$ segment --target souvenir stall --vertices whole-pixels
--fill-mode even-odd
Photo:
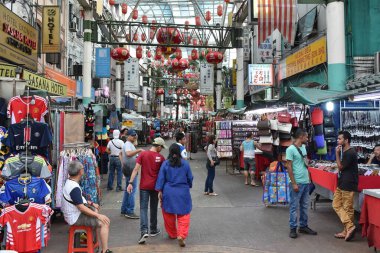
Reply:
[[[4,239],[3,249],[12,250],[19,252],[39,252],[42,248],[47,246],[50,236],[50,219],[53,213],[50,205],[54,196],[51,185],[53,184],[52,176],[51,155],[52,134],[51,127],[45,122],[49,122],[49,101],[43,97],[35,95],[30,95],[29,87],[24,94],[12,97],[7,101],[2,99],[1,109],[7,108],[7,115],[10,123],[3,117],[1,129],[1,147],[2,163],[0,163],[2,188],[0,192],[0,203],[3,209],[0,218],[0,225],[4,230]]]

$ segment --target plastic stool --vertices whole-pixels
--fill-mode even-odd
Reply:
[[[99,249],[99,245],[98,238],[93,236],[93,229],[92,227],[82,226],[78,226],[72,225],[69,230],[69,234],[68,251],[66,252],[70,253],[81,252],[94,253],[95,249]],[[75,233],[79,231],[83,231],[86,233],[87,239],[87,243],[86,247],[82,248],[76,248],[74,244],[74,241]],[[96,239],[94,243],[94,238]]]

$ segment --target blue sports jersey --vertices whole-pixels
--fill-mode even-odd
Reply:
[[[41,204],[45,204],[45,197],[51,193],[44,180],[40,178],[32,177],[30,182],[26,184],[27,186],[27,196],[31,202]],[[25,184],[19,182],[18,178],[16,178],[6,182],[5,187],[5,191],[0,194],[0,201],[4,203],[8,203],[12,205],[16,203],[19,199],[24,199],[24,190]]]

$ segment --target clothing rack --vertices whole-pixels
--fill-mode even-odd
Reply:
[[[84,147],[88,147],[91,145],[88,143],[66,143],[68,144],[64,144],[63,147],[64,149],[69,148],[77,148]]]

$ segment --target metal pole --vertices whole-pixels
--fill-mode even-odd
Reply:
[[[219,63],[217,66],[217,70],[216,87],[216,109],[219,110],[221,109],[222,91],[222,63]]]
[[[121,107],[121,68],[124,63],[122,62],[116,62],[116,85],[115,89],[116,95],[116,104],[115,104],[117,112],[118,111],[120,111]]]
[[[83,105],[86,106],[91,103],[91,92],[92,76],[91,72],[92,52],[92,47],[91,36],[92,32],[91,27],[91,22],[93,17],[92,10],[85,10],[84,15],[85,13],[84,20],[84,48],[83,71]]]

